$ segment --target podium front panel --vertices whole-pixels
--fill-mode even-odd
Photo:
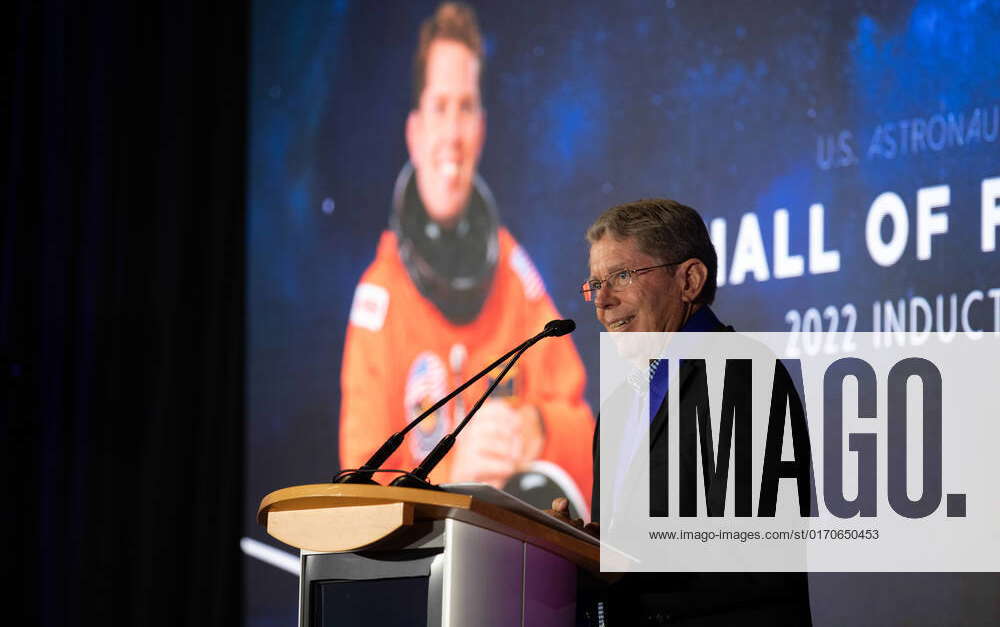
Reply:
[[[451,518],[415,525],[366,550],[347,553],[321,553],[303,550],[300,586],[300,627],[425,625],[429,627],[506,627],[524,625],[573,626],[576,597],[576,564],[518,539]]]
[[[465,625],[475,625],[485,627],[505,627],[522,624],[524,560],[524,543],[516,539],[449,518],[446,525],[442,627],[455,627]]]
[[[414,548],[361,553],[303,553],[300,592],[300,625],[311,627],[366,625],[435,625],[441,623],[435,617],[440,615],[440,584],[431,581],[435,576],[434,562],[442,558],[442,548]]]
[[[339,580],[315,582],[311,590],[312,624],[318,627],[339,627],[345,625],[377,625],[381,627],[409,627],[428,624],[428,600],[429,576],[419,576],[355,581]]]
[[[571,562],[545,550],[525,543],[524,608],[523,627],[550,627],[562,625],[575,625],[577,594],[577,567]]]

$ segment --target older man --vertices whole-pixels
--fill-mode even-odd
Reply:
[[[597,319],[610,332],[704,332],[733,330],[722,324],[709,307],[715,297],[717,257],[703,220],[695,210],[668,199],[651,199],[620,205],[605,211],[586,232],[590,247],[590,277],[581,289],[586,300],[594,303]],[[733,625],[738,624],[808,625],[810,621],[805,574],[689,573],[634,573],[626,576],[612,588],[609,616],[625,624]],[[666,468],[666,446],[658,445],[666,440],[666,391],[651,388],[650,394],[655,396],[650,431],[650,469]],[[596,534],[601,514],[599,427],[593,443],[594,469],[591,528]],[[641,439],[623,439],[615,465],[628,464]],[[652,490],[650,507],[665,509],[666,490]],[[615,510],[634,511],[620,489],[616,488]],[[565,504],[557,499],[552,508],[564,514]]]
[[[693,209],[670,200],[658,199],[640,201],[611,208],[602,214],[587,231],[587,238],[590,243],[590,277],[583,287],[584,298],[593,302],[598,320],[610,332],[629,332],[718,331],[727,329],[708,307],[715,295],[717,258],[703,221]],[[594,449],[593,520],[599,520],[599,429],[595,432]],[[664,435],[664,429],[654,429],[654,436]],[[665,449],[654,446],[653,452]]]

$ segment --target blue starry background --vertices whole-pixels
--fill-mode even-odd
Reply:
[[[484,88],[488,135],[479,171],[494,191],[503,221],[533,258],[559,311],[580,324],[574,339],[588,368],[588,401],[596,402],[598,326],[576,289],[587,272],[584,229],[605,207],[643,197],[669,196],[699,209],[706,220],[727,219],[727,260],[731,263],[741,215],[752,211],[758,218],[771,272],[772,213],[783,208],[790,212],[790,253],[808,255],[808,209],[815,202],[825,206],[826,248],[840,251],[841,270],[834,273],[729,285],[719,288],[716,312],[741,330],[783,331],[787,311],[855,304],[859,331],[871,330],[873,301],[947,294],[1000,287],[999,257],[979,250],[980,183],[1000,174],[1000,147],[993,110],[1000,104],[1000,3],[981,0],[898,2],[703,2],[668,0],[655,2],[473,2],[487,43]],[[407,156],[402,134],[409,106],[411,61],[419,23],[437,7],[435,2],[317,2],[256,0],[253,11],[248,172],[249,217],[247,535],[268,542],[252,517],[261,496],[282,486],[325,481],[338,469],[339,366],[352,292],[388,222],[392,185]],[[994,138],[886,157],[869,154],[873,134],[878,125],[951,113],[967,118],[979,107]],[[889,190],[903,198],[910,218],[910,237],[900,262],[884,269],[870,259],[864,242],[865,217],[874,198]],[[295,618],[295,584],[248,567],[248,625],[287,624]],[[949,233],[934,238],[932,259],[917,261],[915,240],[916,190],[946,183],[951,189]],[[987,299],[974,310],[973,323],[992,330],[992,307]],[[823,142],[846,131],[850,134],[847,153]]]

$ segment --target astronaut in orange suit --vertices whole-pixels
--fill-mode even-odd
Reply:
[[[373,263],[366,269],[354,294],[341,372],[340,454],[342,468],[358,468],[391,434],[499,356],[540,331],[548,321],[560,317],[527,253],[500,223],[491,193],[476,171],[485,138],[485,113],[481,106],[479,81],[483,57],[481,36],[471,8],[446,2],[422,25],[414,68],[414,103],[405,127],[410,160],[397,179],[389,230],[382,234]],[[508,490],[542,506],[549,506],[551,492],[531,492],[543,483],[569,498],[582,517],[588,514],[592,480],[590,448],[594,417],[583,399],[585,370],[570,337],[545,339],[526,352],[459,437],[454,448],[429,477],[433,483],[479,481]],[[445,434],[453,430],[492,380],[487,376],[415,428],[384,468],[412,469]]]

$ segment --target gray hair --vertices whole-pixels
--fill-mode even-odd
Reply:
[[[708,304],[713,302],[717,286],[717,256],[704,222],[697,210],[669,199],[645,199],[612,207],[602,213],[586,232],[586,238],[592,245],[609,233],[616,239],[634,238],[643,252],[662,261],[696,259],[704,263],[708,271],[705,284],[694,302]]]

